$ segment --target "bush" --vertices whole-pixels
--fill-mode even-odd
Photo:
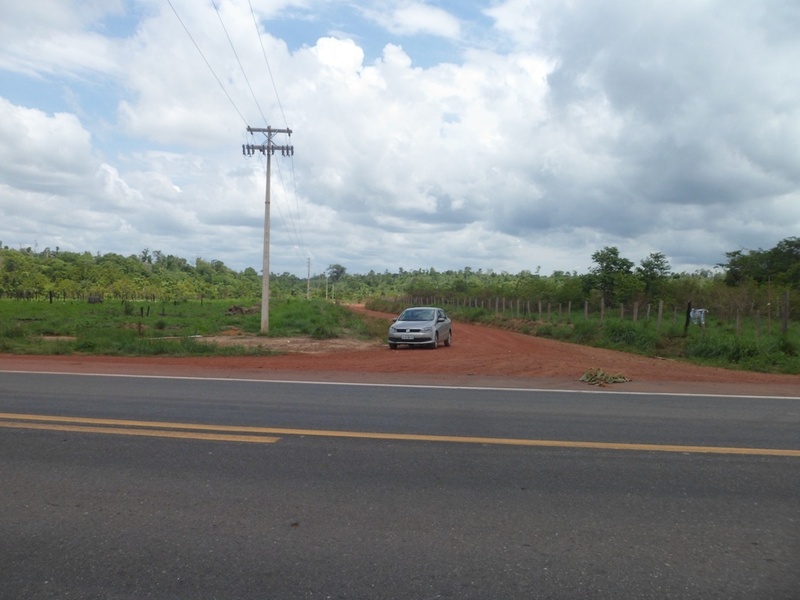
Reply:
[[[580,320],[575,323],[572,332],[572,341],[581,344],[590,344],[596,342],[600,336],[602,328],[599,321],[587,320]]]
[[[631,348],[638,352],[647,354],[652,352],[657,345],[658,336],[647,328],[634,322],[609,320],[603,325],[602,336],[603,341],[613,348]]]
[[[684,353],[687,358],[693,358],[708,359],[718,362],[740,363],[744,360],[752,358],[759,354],[759,347],[753,342],[748,342],[732,336],[716,337],[703,335],[703,336],[689,340],[685,346]]]

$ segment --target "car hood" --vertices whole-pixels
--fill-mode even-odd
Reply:
[[[433,325],[436,321],[396,321],[391,325],[396,328],[420,328]]]

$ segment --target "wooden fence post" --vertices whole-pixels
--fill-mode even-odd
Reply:
[[[782,322],[781,329],[782,335],[786,336],[788,332],[789,314],[789,292],[785,290],[783,294],[782,313]]]
[[[690,323],[691,315],[692,304],[691,300],[690,300],[687,305],[686,315],[684,329],[684,335],[685,337],[688,332],[688,328]]]

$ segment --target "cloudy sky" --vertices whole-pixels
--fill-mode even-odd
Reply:
[[[242,155],[242,144],[264,144],[264,136],[247,134],[246,127],[291,128],[292,136],[276,135],[273,143],[294,146],[294,156],[272,158],[271,272],[305,275],[308,258],[315,274],[338,262],[351,273],[420,268],[587,272],[593,252],[611,245],[636,263],[654,252],[664,253],[676,272],[711,268],[733,250],[768,248],[800,231],[800,4],[783,0],[358,0],[0,0],[0,240],[4,246],[138,255],[144,248],[193,259],[220,260],[234,269],[261,268],[266,160]]]

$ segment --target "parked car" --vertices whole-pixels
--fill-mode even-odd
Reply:
[[[399,345],[422,346],[437,348],[441,342],[448,347],[452,344],[452,328],[451,321],[443,309],[435,307],[412,307],[405,310],[395,319],[388,332],[388,344],[390,349],[396,349]]]

